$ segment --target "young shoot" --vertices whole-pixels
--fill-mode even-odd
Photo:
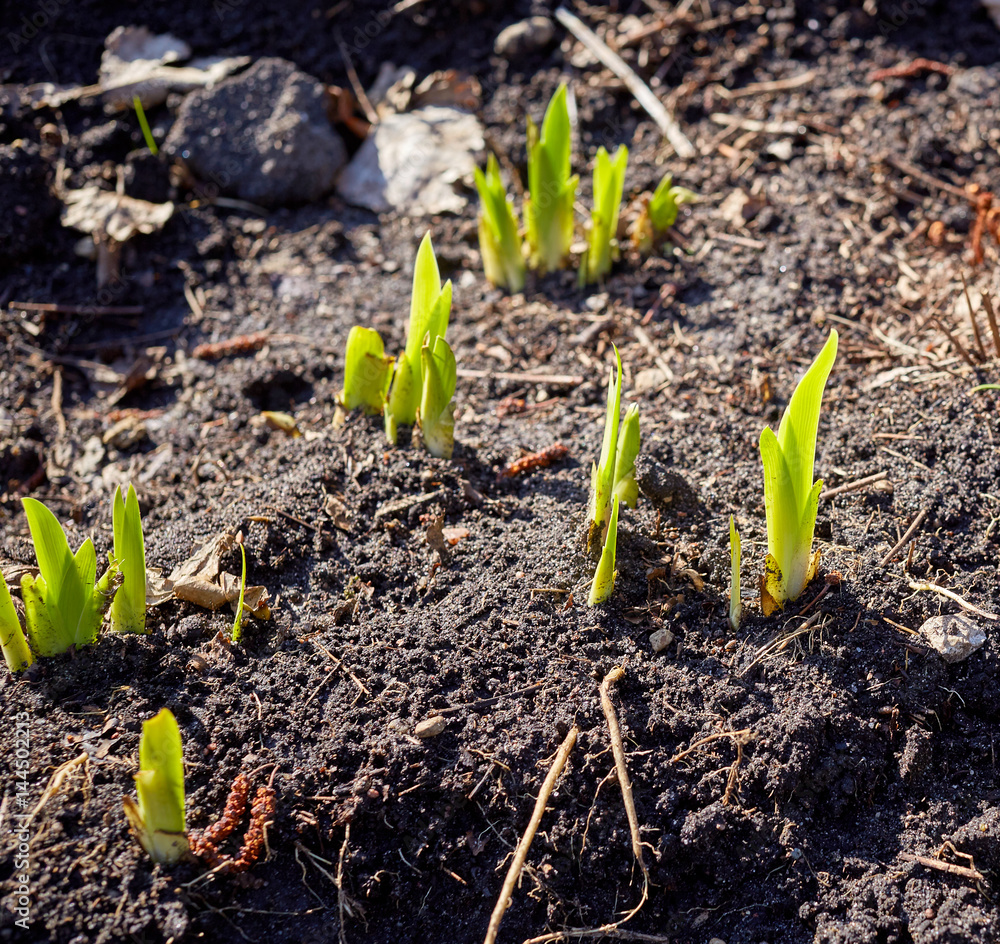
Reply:
[[[442,286],[437,262],[428,232],[424,237],[418,250],[414,272],[408,332],[405,350],[397,361],[385,413],[385,427],[388,440],[396,444],[398,425],[414,426],[423,391],[423,361],[421,352],[426,338],[433,348],[435,338],[445,336],[450,315],[452,295],[452,285],[450,280]]]
[[[116,487],[113,502],[113,560],[119,567],[124,581],[115,594],[110,607],[110,622],[112,631],[146,634],[146,574],[143,533],[138,502],[134,488],[130,483],[127,496],[123,499],[120,487]]]
[[[5,579],[0,571],[0,647],[9,672],[15,673],[31,665],[34,659],[24,634]]]
[[[599,148],[596,157],[593,175],[593,206],[590,229],[588,235],[588,248],[581,260],[579,282],[581,286],[602,280],[610,273],[613,260],[618,258],[618,246],[616,237],[629,149],[620,145],[612,158],[603,146]]]
[[[612,370],[609,376],[606,417],[601,455],[598,463],[592,465],[591,480],[590,527],[588,546],[592,550],[600,539],[600,534],[611,513],[612,498],[617,497],[631,508],[635,507],[639,491],[634,476],[635,460],[640,448],[640,426],[638,406],[633,404],[626,413],[624,421],[619,425],[622,379],[621,357],[615,346],[617,372]]]
[[[140,770],[135,776],[138,804],[129,797],[123,799],[124,812],[141,845],[156,863],[173,864],[188,854],[189,846],[186,833],[185,802],[182,743],[178,725],[172,713],[165,707],[154,717],[144,722],[139,750]]]
[[[153,137],[142,103],[139,95],[133,95],[133,103],[143,136],[148,149],[154,157],[158,155],[158,148]]]
[[[457,375],[456,359],[446,340],[441,335],[434,339],[432,347],[429,335],[422,346],[421,353],[424,380],[421,400],[417,418],[425,448],[435,457],[450,459],[454,449],[454,405],[452,401],[456,387]]]
[[[543,273],[560,270],[569,251],[574,232],[574,202],[579,177],[571,174],[571,129],[567,103],[567,87],[561,84],[548,105],[540,131],[529,116],[527,126],[529,196],[525,200],[525,220],[532,267]]]
[[[610,520],[608,525],[607,534],[588,598],[588,606],[595,606],[607,600],[613,591],[617,573],[615,569],[617,530],[620,499],[616,494],[613,500]]]
[[[231,632],[232,643],[237,644],[241,641],[244,610],[244,601],[246,585],[246,556],[243,542],[241,539],[239,544],[242,561],[242,573],[236,614]]]
[[[25,497],[22,501],[27,518],[39,568],[38,577],[25,574],[22,578],[21,587],[25,610],[27,635],[34,653],[39,656],[54,656],[71,648],[92,644],[96,639],[112,593],[112,583],[118,572],[117,563],[112,563],[96,585],[96,553],[91,539],[85,540],[75,555],[70,550],[66,536],[57,519],[40,501]]]
[[[518,223],[511,203],[508,199],[501,177],[496,157],[490,153],[485,174],[478,167],[474,169],[475,181],[481,203],[478,221],[479,246],[487,279],[495,285],[515,293],[523,291],[525,282],[525,263]]]
[[[641,213],[635,225],[633,236],[634,245],[642,252],[647,254],[653,251],[655,244],[663,238],[676,221],[681,205],[697,202],[698,195],[686,188],[672,185],[672,175],[667,174],[661,181]]]
[[[760,451],[764,472],[764,485],[768,551],[765,570],[761,583],[761,604],[764,615],[769,615],[789,601],[796,600],[815,574],[820,552],[812,553],[812,544],[822,480],[812,481],[819,416],[824,389],[836,357],[838,341],[837,330],[832,330],[829,339],[797,386],[782,417],[777,435],[767,426],[760,435]]]
[[[728,619],[730,627],[734,632],[738,632],[742,616],[742,606],[740,584],[741,554],[741,539],[735,524],[734,516],[730,515],[730,522],[731,581]]]
[[[346,346],[344,384],[336,400],[341,408],[347,411],[362,407],[366,415],[379,415],[383,413],[391,379],[394,358],[385,356],[383,341],[376,330],[354,325],[349,332]]]

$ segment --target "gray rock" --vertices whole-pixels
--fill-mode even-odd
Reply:
[[[163,148],[170,156],[179,157],[197,178],[221,192],[268,207],[314,201],[328,194],[334,187],[336,175],[347,159],[344,144],[329,123],[325,109],[325,92],[321,82],[299,71],[290,61],[265,57],[242,74],[222,81],[215,88],[193,92],[185,100]]]
[[[497,35],[493,49],[497,55],[510,58],[526,54],[542,48],[552,41],[554,34],[554,23],[548,18],[540,15],[531,17],[508,26]]]
[[[960,614],[933,617],[924,622],[918,631],[946,662],[954,663],[963,661],[984,645],[986,638],[985,632],[973,619]]]

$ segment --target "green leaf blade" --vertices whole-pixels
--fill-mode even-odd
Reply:
[[[639,409],[638,404],[632,404],[628,409],[620,427],[615,464],[613,492],[625,504],[630,508],[635,508],[638,497],[638,485],[635,479],[635,461],[640,450],[641,440]]]
[[[619,499],[615,497],[612,504],[612,509],[607,534],[599,563],[596,570],[588,600],[588,606],[593,607],[607,600],[613,591],[617,574],[615,567],[617,532],[619,505]]]
[[[457,365],[453,352],[445,339],[439,336],[432,346],[426,341],[421,352],[424,364],[424,374],[425,380],[418,418],[424,445],[433,456],[440,458],[451,458],[454,446],[454,406],[452,402],[457,381]]]
[[[144,848],[156,862],[168,864],[178,861],[187,851],[183,762],[183,751],[179,728],[172,713],[164,707],[156,716],[144,722],[139,752],[141,771],[135,776],[139,807],[132,804],[132,814],[126,802],[126,812]]]
[[[91,591],[83,585],[75,556],[71,552],[64,530],[52,513],[43,503],[31,498],[22,498],[22,504],[26,514],[40,572],[46,592],[36,598],[36,606],[44,609],[48,629],[46,633],[53,642],[61,646],[56,652],[66,651],[76,640],[78,626]],[[96,576],[96,553],[93,570]]]
[[[493,284],[513,292],[522,292],[525,282],[525,265],[521,239],[515,214],[504,187],[495,155],[489,154],[485,176],[478,168],[474,169],[476,186],[480,196],[481,208],[478,221],[480,249],[486,275]]]
[[[832,330],[826,343],[798,384],[782,417],[777,436],[766,426],[760,437],[760,450],[764,473],[765,508],[767,517],[768,555],[761,595],[765,615],[799,596],[815,574],[816,556],[811,553],[821,482],[812,482],[819,414],[824,390],[836,356],[838,339],[837,331]]]
[[[361,407],[367,415],[380,415],[383,411],[391,379],[394,358],[385,356],[383,341],[377,330],[357,325],[350,329],[345,350],[345,362],[344,383],[337,400],[342,408],[349,411]]]
[[[232,642],[236,644],[240,643],[243,633],[244,602],[247,574],[246,556],[244,546],[241,542],[240,549],[242,561],[242,569],[239,595],[238,600],[237,609],[231,633]]]
[[[0,648],[9,671],[15,673],[31,665],[34,659],[18,617],[4,576],[0,572]]]
[[[608,387],[606,417],[600,459],[597,466],[596,485],[592,492],[591,503],[591,521],[601,525],[609,518],[615,471],[614,462],[617,452],[622,379],[622,369],[620,355],[615,345],[614,350],[617,368],[610,371]]]
[[[124,582],[115,593],[110,609],[111,631],[146,634],[146,570],[143,533],[139,505],[134,487],[130,483],[126,497],[123,501],[120,487],[116,489],[113,501],[113,519],[114,557]]]
[[[819,417],[823,392],[837,354],[838,334],[834,328],[826,343],[796,387],[781,420],[777,437],[791,476],[797,506],[800,510],[800,518],[813,483],[813,473]]]
[[[741,560],[741,539],[735,524],[735,518],[731,514],[730,519],[731,580],[730,593],[730,601],[728,619],[730,627],[734,632],[738,632],[742,616],[741,586],[740,582]]]

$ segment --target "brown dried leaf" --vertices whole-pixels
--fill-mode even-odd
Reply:
[[[328,494],[324,502],[323,509],[333,522],[334,526],[346,533],[350,533],[351,529],[351,524],[346,505],[341,494]]]
[[[469,536],[469,532],[467,528],[461,527],[448,527],[442,529],[442,536],[444,541],[449,545],[454,546],[461,540]]]

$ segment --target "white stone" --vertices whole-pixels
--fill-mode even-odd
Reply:
[[[920,628],[919,632],[947,663],[962,662],[984,645],[986,638],[985,632],[973,619],[960,614],[931,617]]]

